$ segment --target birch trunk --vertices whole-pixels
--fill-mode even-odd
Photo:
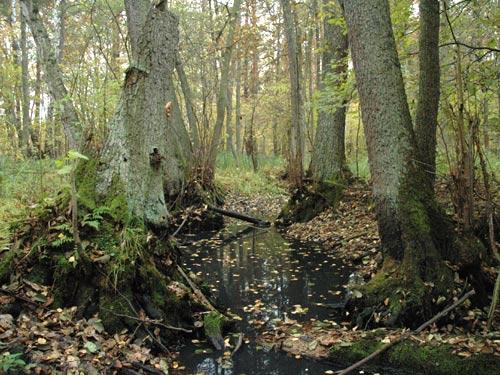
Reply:
[[[67,90],[65,86],[62,73],[57,61],[56,51],[53,47],[46,29],[42,22],[38,13],[39,9],[39,0],[21,0],[23,16],[25,17],[30,28],[34,39],[40,53],[41,63],[45,74],[45,78],[51,97],[61,108],[60,114],[61,120],[70,148],[77,149],[80,144],[81,134],[81,125],[76,110],[71,101]]]

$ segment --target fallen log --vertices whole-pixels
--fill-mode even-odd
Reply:
[[[341,375],[349,374],[356,369],[365,364],[382,353],[389,349],[389,348],[413,335],[420,333],[424,329],[444,316],[461,304],[467,299],[471,296],[475,294],[475,290],[471,290],[464,295],[448,307],[440,312],[432,318],[424,323],[413,331],[409,330],[390,343],[386,344],[382,347],[363,359],[357,362],[351,366],[343,370],[336,372],[336,374]]]
[[[268,227],[272,224],[268,221],[262,220],[246,215],[242,214],[232,211],[226,210],[213,206],[209,205],[208,208],[210,210],[226,216],[249,222],[256,225],[260,227]]]

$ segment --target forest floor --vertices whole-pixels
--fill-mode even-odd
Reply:
[[[401,352],[391,352],[389,356],[382,357],[386,364],[390,363],[395,366],[407,366],[437,373],[452,373],[475,366],[480,369],[486,356],[494,355],[496,364],[500,361],[500,340],[498,319],[490,330],[486,330],[487,311],[476,308],[470,308],[470,303],[466,303],[455,310],[454,319],[444,326],[432,325],[417,335],[412,335],[406,344],[400,344]],[[335,252],[335,255],[354,267],[359,275],[368,280],[374,275],[382,260],[382,256],[370,186],[365,181],[357,180],[347,188],[338,207],[334,209],[328,209],[307,223],[296,223],[285,229],[285,235],[297,240],[321,244],[326,252]],[[359,360],[384,344],[390,343],[406,331],[399,329],[384,329],[366,330],[365,327],[352,326],[349,317],[341,316],[338,311],[335,319],[323,321],[312,319],[308,322],[286,319],[277,324],[274,329],[263,332],[259,339],[259,343],[270,348],[283,350],[297,358],[304,357],[319,359],[342,359],[352,361]],[[227,203],[229,209],[244,210],[267,216],[270,209],[272,213],[276,213],[275,207],[282,207],[284,196],[275,197],[276,203],[263,200],[259,197],[254,198],[231,196]],[[442,203],[451,209],[451,204],[445,182],[438,186],[438,194]],[[466,280],[462,280],[455,274],[455,285],[457,289],[466,288]],[[494,278],[496,274],[494,267],[485,267],[484,271]],[[442,364],[436,367],[426,366],[425,361],[434,361]],[[475,363],[476,358],[481,364]]]
[[[23,311],[15,319],[9,314],[0,315],[0,372],[46,374],[75,373],[82,369],[88,374],[117,373],[142,373],[167,374],[169,370],[182,370],[182,365],[175,359],[175,354],[157,355],[150,349],[153,340],[149,337],[137,337],[135,332],[124,331],[113,335],[106,333],[98,317],[88,319],[78,318],[75,308],[53,309],[50,286],[37,285],[20,277],[16,282],[3,289],[0,295],[0,305],[17,302]],[[296,224],[288,228],[285,235],[303,241],[311,241],[322,245],[327,252],[331,252],[353,265],[366,280],[375,272],[381,260],[374,209],[369,186],[360,180],[347,189],[338,208],[327,210],[309,222]],[[288,318],[278,323],[273,330],[264,331],[260,337],[261,344],[283,350],[296,357],[333,358],[335,353],[351,361],[359,359],[380,346],[397,338],[403,332],[398,329],[380,329],[368,331],[360,327],[352,327],[345,315],[328,320],[299,322]],[[486,311],[471,308],[466,304],[455,311],[460,324],[449,324],[439,327],[434,325],[408,340],[411,344],[409,352],[418,353],[417,347],[428,351],[419,353],[421,361],[434,360],[435,348],[443,348],[456,358],[456,363],[486,355],[497,360],[500,356],[500,340],[498,319],[489,333],[485,328]],[[288,198],[285,188],[279,183],[275,173],[270,169],[259,175],[258,186],[249,187],[244,180],[253,181],[251,174],[242,176],[243,171],[238,171],[232,176],[227,169],[220,182],[228,191],[225,208],[269,219],[275,218]],[[392,360],[393,364],[408,361],[408,357],[400,356]],[[463,285],[464,280],[455,280]],[[495,269],[485,269],[493,273]]]

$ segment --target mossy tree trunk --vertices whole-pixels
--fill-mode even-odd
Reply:
[[[192,320],[192,311],[197,308],[188,288],[183,285],[176,264],[177,254],[167,240],[158,238],[155,233],[166,233],[167,215],[166,195],[179,191],[183,185],[190,160],[190,146],[188,134],[182,122],[173,87],[172,80],[178,41],[178,22],[176,17],[165,8],[165,1],[153,7],[148,0],[125,0],[129,26],[129,34],[132,52],[132,62],[126,73],[122,96],[114,117],[109,126],[109,136],[99,156],[88,146],[83,152],[89,156],[89,160],[79,162],[75,173],[77,194],[61,194],[56,205],[44,209],[38,216],[40,222],[18,236],[30,250],[28,256],[15,248],[0,263],[0,281],[7,281],[12,272],[12,263],[26,272],[23,276],[47,285],[53,285],[55,306],[80,306],[80,312],[88,317],[98,313],[108,331],[114,332],[126,327],[135,329],[143,313],[154,319],[159,319],[177,326]],[[75,197],[78,202],[77,226],[72,225],[71,216],[75,214]],[[78,227],[80,242],[70,229]],[[71,199],[72,214],[68,213],[68,203]],[[86,220],[92,220],[92,226],[85,225]],[[67,106],[72,101],[66,98]]]
[[[366,295],[365,301],[370,305],[384,305],[383,301],[389,297],[387,320],[394,323],[400,315],[408,317],[410,312],[414,324],[436,311],[431,299],[439,296],[449,296],[453,284],[450,271],[444,264],[444,260],[448,259],[462,262],[463,269],[471,267],[477,259],[477,242],[469,241],[468,255],[460,251],[451,226],[436,202],[431,188],[425,181],[424,172],[416,159],[417,147],[405,91],[390,18],[388,0],[350,0],[343,3],[349,36],[349,40],[360,99],[371,173],[373,181],[373,192],[377,210],[377,217],[384,258],[383,270],[364,287]]]
[[[348,173],[345,155],[346,100],[344,95],[347,78],[347,59],[348,43],[345,25],[339,24],[339,20],[342,16],[339,5],[328,0],[323,0],[326,13],[323,20],[324,30],[324,39],[323,44],[321,89],[331,91],[332,88],[327,88],[327,84],[335,84],[336,93],[335,97],[320,106],[318,116],[318,125],[314,143],[311,165],[311,173],[314,180],[319,182],[330,181],[343,181]],[[328,95],[329,98],[334,95]]]
[[[189,140],[188,135],[178,115],[178,107],[172,82],[172,78],[178,46],[178,22],[175,16],[162,6],[152,8],[146,0],[126,1],[132,57],[131,65],[127,70],[121,99],[116,113],[109,127],[110,132],[102,153],[98,172],[97,191],[101,196],[124,194],[128,209],[130,215],[154,226],[166,226],[168,214],[165,198],[165,192],[172,193],[179,190],[185,177],[185,165],[189,159]]]

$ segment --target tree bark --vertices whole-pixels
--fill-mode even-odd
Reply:
[[[21,73],[22,91],[22,139],[21,144],[25,154],[29,156],[31,155],[31,150],[30,133],[31,129],[30,110],[29,76],[29,65],[27,44],[26,21],[25,17],[22,15],[20,16],[21,32],[20,44],[21,50],[21,67],[22,75]]]
[[[287,41],[288,58],[289,62],[290,88],[291,112],[291,125],[289,135],[289,163],[288,167],[290,184],[293,188],[302,186],[303,180],[303,140],[304,116],[301,81],[301,72],[297,42],[297,35],[290,0],[281,0],[281,4],[283,12],[285,32]]]
[[[318,118],[318,127],[316,133],[311,165],[312,177],[317,181],[329,181],[344,180],[348,170],[345,153],[346,99],[336,103],[331,103],[331,108],[320,107]],[[323,66],[321,88],[325,90],[325,82],[331,74],[335,76],[335,84],[340,88],[346,85],[347,75],[347,51],[348,45],[346,29],[343,25],[329,23],[332,15],[337,18],[342,14],[340,8],[337,3],[332,7],[327,6],[332,3],[328,0],[324,0],[324,5],[330,14],[325,16],[323,21],[324,27],[324,41],[322,59]]]
[[[51,97],[61,106],[61,120],[70,148],[77,149],[80,143],[81,133],[81,125],[76,110],[71,101],[63,80],[63,76],[57,61],[57,56],[49,38],[47,31],[40,18],[38,13],[39,5],[37,0],[21,0],[23,16],[25,17],[30,28],[34,39],[40,52],[41,63],[45,73],[45,77]]]
[[[176,147],[177,139],[185,139],[181,125],[174,123],[179,121],[178,109],[172,82],[172,76],[176,60],[178,44],[178,19],[162,6],[155,7],[145,6],[146,2],[127,0],[126,7],[129,20],[131,49],[133,57],[132,65],[127,69],[122,96],[114,117],[109,126],[110,132],[101,156],[97,190],[102,195],[116,194],[116,190],[125,195],[129,215],[157,227],[166,227],[168,214],[165,199],[165,192],[179,187],[184,176]],[[173,186],[165,186],[169,181]]]
[[[436,308],[431,301],[438,295],[447,295],[451,284],[451,272],[444,264],[443,259],[457,260],[463,253],[463,249],[457,248],[452,228],[435,201],[432,189],[426,184],[423,170],[415,160],[417,147],[390,19],[388,0],[344,0],[343,4],[349,32],[349,41],[360,99],[373,187],[373,193],[377,211],[377,217],[384,258],[383,269],[364,289],[369,294],[365,298],[371,306],[384,306],[384,298],[389,298],[389,317],[396,319],[401,314],[411,316],[412,324],[433,314]],[[466,258],[470,266],[475,261],[474,242],[469,241]],[[397,297],[390,295],[399,287],[410,292],[398,302]],[[425,283],[433,283],[430,289]]]
[[[235,129],[236,147],[236,151],[238,155],[242,153],[241,129],[241,121],[242,117],[241,112],[241,59],[242,58],[238,57],[236,68],[236,94],[235,113],[236,117],[235,122]]]
[[[208,154],[206,168],[211,171],[210,175],[213,176],[218,148],[221,140],[221,136],[227,103],[227,95],[231,57],[232,57],[234,36],[241,4],[241,0],[235,0],[233,7],[233,13],[234,19],[230,24],[226,41],[225,50],[223,54],[221,68],[221,74],[219,84],[219,90],[217,100],[217,113],[216,120]]]
[[[179,54],[176,59],[176,67],[177,75],[179,79],[184,98],[186,109],[187,118],[194,150],[199,152],[200,144],[200,138],[197,119],[196,118],[193,102],[193,97],[191,89]]]
[[[419,90],[415,121],[415,132],[419,152],[420,160],[426,176],[427,182],[433,187],[435,179],[436,165],[436,134],[440,92],[440,70],[439,47],[440,13],[439,0],[421,0],[419,5],[420,23],[419,50]]]
[[[231,152],[234,158],[237,159],[238,156],[235,150],[233,140],[233,121],[232,123],[233,115],[233,103],[232,105],[233,97],[233,89],[232,82],[230,82],[227,92],[227,97],[226,120],[226,142],[227,150]]]

